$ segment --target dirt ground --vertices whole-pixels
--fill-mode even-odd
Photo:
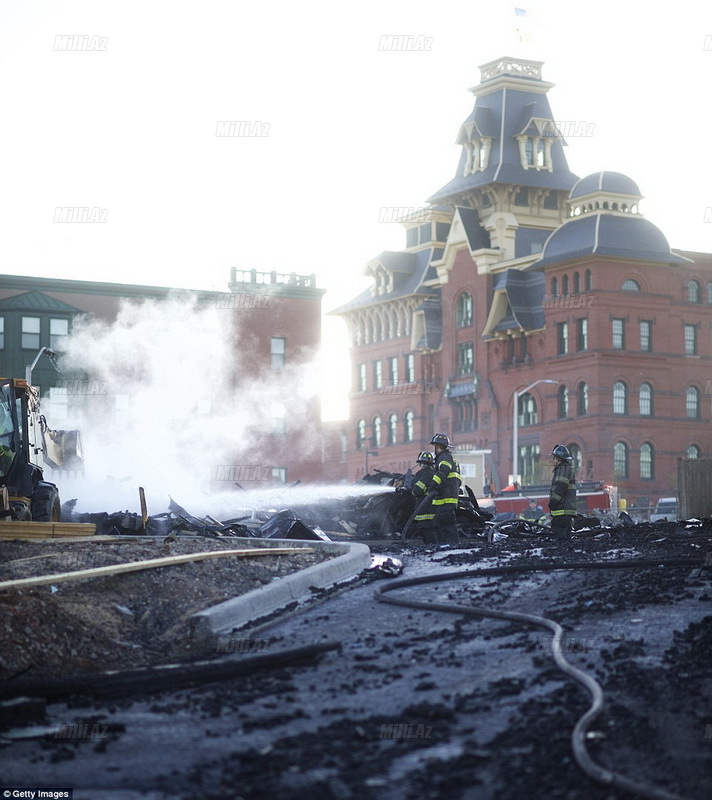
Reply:
[[[340,647],[309,667],[292,664],[187,689],[105,701],[83,697],[46,705],[45,734],[4,743],[5,779],[15,785],[73,786],[75,800],[300,800],[307,795],[322,800],[632,800],[660,797],[705,800],[712,798],[712,523],[691,534],[673,524],[577,534],[571,542],[559,543],[537,536],[472,542],[457,550],[394,542],[375,551],[402,559],[405,578],[437,575],[437,582],[401,589],[397,595],[420,601],[543,615],[560,623],[567,631],[566,658],[595,678],[605,693],[605,711],[591,727],[587,745],[595,762],[650,789],[640,794],[601,784],[584,773],[572,754],[570,733],[588,706],[588,694],[555,667],[548,634],[523,623],[385,605],[373,593],[392,578],[364,578],[304,612],[276,620],[260,635],[269,638],[269,652],[286,651],[318,642],[337,642]],[[522,567],[550,563],[578,564],[574,569],[451,578],[450,572],[501,566]],[[152,629],[148,613],[146,641],[153,646],[160,637],[167,653],[175,616],[164,612]],[[145,614],[148,610],[124,594],[107,595],[107,600]],[[99,725],[103,734],[70,738],[58,732]],[[597,569],[606,563],[626,563],[626,569]],[[627,566],[644,558],[653,564]],[[174,602],[182,589],[175,583]]]
[[[315,552],[278,556],[213,559],[117,575],[0,592],[0,680],[20,676],[65,676],[88,671],[125,669],[185,659],[201,655],[192,642],[186,620],[190,615],[324,560],[325,554]],[[4,541],[0,542],[0,582],[190,553],[249,547],[229,537],[221,539],[177,537],[173,541],[128,539],[122,542]]]

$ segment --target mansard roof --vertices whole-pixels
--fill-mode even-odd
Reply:
[[[433,247],[414,252],[400,251],[385,251],[370,261],[366,268],[366,274],[372,274],[380,268],[392,276],[392,289],[375,294],[374,287],[368,288],[352,300],[329,313],[335,315],[341,314],[371,305],[408,296],[421,294],[424,296],[433,295],[435,290],[422,284],[438,277],[431,263],[440,259],[443,252],[442,247]]]
[[[633,259],[671,264],[688,263],[688,260],[673,253],[664,234],[652,223],[640,215],[597,212],[584,215],[566,222],[549,236],[545,244],[541,259],[531,265],[532,269],[581,257],[595,255]]]
[[[628,196],[641,196],[639,188],[635,181],[622,173],[609,171],[602,171],[582,177],[571,189],[569,197],[572,199],[597,192],[620,194]]]
[[[477,98],[473,111],[461,127],[456,143],[463,145],[469,139],[488,137],[492,139],[489,161],[485,168],[465,176],[466,152],[463,146],[455,177],[429,198],[428,203],[442,202],[468,190],[496,183],[546,188],[556,190],[569,191],[579,178],[569,170],[563,149],[564,141],[556,133],[554,119],[548,99],[540,85],[549,86],[528,78],[510,78],[507,84]],[[549,122],[543,134],[551,137],[552,172],[545,169],[525,169],[521,163],[519,145],[516,137],[525,133],[534,121]],[[512,87],[512,81],[518,81],[516,89]]]

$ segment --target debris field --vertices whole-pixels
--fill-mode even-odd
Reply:
[[[227,652],[223,658],[247,671],[239,678],[214,673],[185,689],[163,691],[138,684],[109,701],[81,692],[42,704],[24,725],[0,732],[0,748],[14,786],[41,779],[43,785],[74,786],[76,798],[284,799],[301,800],[305,793],[327,800],[409,800],[457,798],[464,800],[630,800],[634,798],[705,800],[712,796],[712,519],[636,524],[626,515],[579,521],[572,542],[553,542],[544,528],[519,520],[462,519],[460,547],[424,545],[382,525],[388,494],[374,504],[362,499],[348,515],[344,509],[288,509],[248,520],[199,519],[175,505],[152,535],[136,536],[136,518],[115,515],[92,541],[0,542],[0,581],[201,551],[250,547],[243,524],[254,538],[337,538],[366,541],[380,566],[293,615],[279,616],[244,635],[264,644],[264,654]],[[205,654],[192,646],[188,619],[192,613],[317,562],[324,554],[302,552],[297,555],[215,559],[93,579],[0,592],[3,648],[0,665],[4,685],[35,675],[71,675],[170,663],[197,664]],[[586,775],[573,755],[572,732],[588,704],[586,693],[557,668],[549,633],[521,621],[470,616],[482,608],[504,613],[538,615],[562,625],[567,635],[560,645],[568,661],[597,680],[605,694],[605,707],[584,738],[590,757],[605,770],[634,782],[637,793]],[[56,734],[91,724],[106,726],[102,739]],[[405,599],[412,606],[401,608],[382,602],[387,597]],[[403,513],[385,514],[401,523]]]

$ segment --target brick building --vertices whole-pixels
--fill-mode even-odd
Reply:
[[[663,233],[639,212],[640,192],[634,181],[621,173],[603,172],[580,178],[569,171],[564,151],[566,143],[546,96],[553,84],[541,80],[541,62],[506,58],[481,66],[481,83],[472,89],[476,104],[457,135],[461,153],[455,177],[429,198],[427,207],[404,216],[406,245],[403,251],[382,253],[365,266],[373,287],[334,312],[346,320],[350,331],[353,372],[347,463],[350,480],[364,473],[369,453],[370,467],[402,471],[440,430],[451,435],[467,483],[479,494],[486,482],[498,490],[510,482],[514,471],[513,444],[517,441],[517,474],[523,484],[549,482],[551,448],[565,443],[575,455],[580,477],[616,484],[631,504],[674,492],[677,457],[709,455],[712,448],[709,401],[712,357],[712,254],[672,251]]]

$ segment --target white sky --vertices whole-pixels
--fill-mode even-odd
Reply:
[[[555,119],[587,123],[594,136],[567,138],[569,167],[580,176],[603,169],[624,172],[637,182],[644,196],[640,210],[665,233],[672,247],[712,250],[712,225],[703,223],[706,208],[712,206],[710,151],[712,48],[711,3],[695,0],[655,6],[648,0],[604,0],[587,4],[563,0],[509,2],[393,0],[349,4],[326,0],[229,1],[131,0],[0,0],[0,151],[4,155],[0,184],[0,273],[225,290],[230,268],[317,274],[327,312],[362,290],[364,264],[384,249],[401,249],[405,239],[400,225],[378,222],[381,207],[418,207],[453,176],[460,156],[454,137],[475,103],[467,89],[479,83],[479,65],[506,54],[544,60],[543,77],[556,85],[548,94]],[[344,416],[349,377],[346,335],[341,320],[325,319],[325,418]],[[54,224],[55,207],[105,208],[106,224]],[[268,122],[268,137],[215,137],[218,120]],[[103,51],[55,52],[57,35],[98,36],[107,40]],[[384,35],[429,37],[430,50],[387,52],[378,49]],[[518,42],[514,6],[528,10],[529,42]]]

